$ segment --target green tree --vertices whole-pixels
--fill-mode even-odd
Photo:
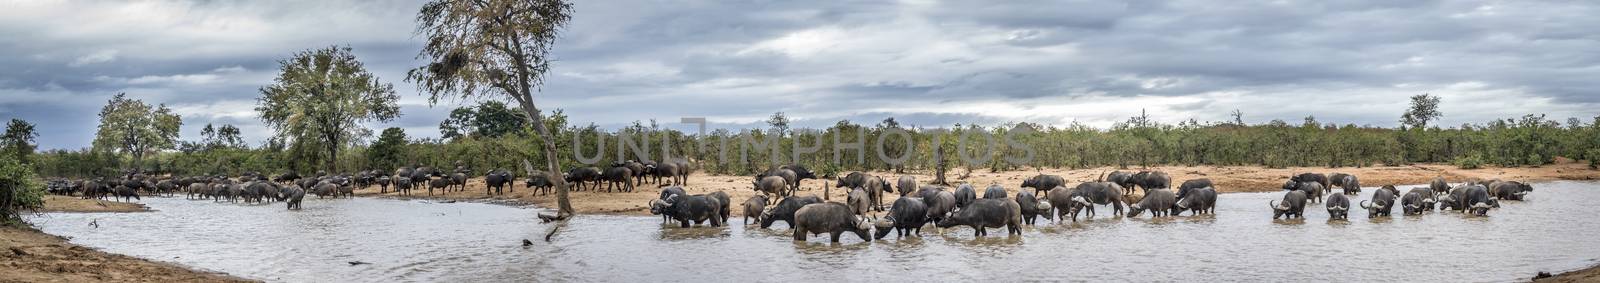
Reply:
[[[452,110],[447,118],[439,124],[439,127],[442,139],[447,139],[452,140],[469,135],[475,131],[474,124],[476,113],[472,108],[464,107],[459,107]]]
[[[338,151],[343,147],[354,144],[360,139],[371,135],[371,130],[362,125],[368,121],[387,122],[399,116],[398,99],[391,84],[381,82],[359,62],[348,47],[329,47],[299,52],[289,59],[280,61],[281,72],[272,84],[261,88],[262,97],[257,99],[256,111],[263,122],[276,130],[276,135],[291,140],[294,148],[313,147],[328,155],[320,157],[329,172],[337,172]]]
[[[459,107],[452,110],[448,118],[440,123],[441,138],[453,140],[466,136],[496,138],[520,131],[526,124],[527,119],[525,114],[507,107],[505,103],[498,101],[484,101],[473,107]]]
[[[408,71],[408,79],[417,83],[419,88],[430,93],[430,101],[435,103],[441,98],[455,96],[475,96],[502,95],[515,101],[527,116],[535,131],[544,141],[542,145],[548,172],[560,172],[554,136],[544,123],[544,118],[534,99],[550,66],[549,51],[554,44],[559,32],[571,19],[572,5],[562,0],[486,0],[480,1],[436,0],[424,4],[418,15],[418,31],[428,39],[419,57],[428,59],[428,64]],[[553,216],[540,216],[547,221],[566,220],[574,213],[568,198],[568,188],[562,180],[555,178],[559,212]],[[552,237],[556,229],[552,229],[545,239]]]
[[[496,138],[517,132],[524,128],[528,120],[525,114],[507,107],[505,103],[498,101],[485,101],[480,103],[477,107],[473,121],[473,125],[478,136],[492,138]]]
[[[0,149],[3,149],[4,153],[24,164],[32,164],[32,156],[37,147],[35,143],[35,139],[38,135],[35,130],[35,125],[20,119],[12,119],[8,124],[4,133],[0,138]]]
[[[136,171],[142,171],[142,162],[145,155],[164,149],[171,149],[175,146],[182,123],[180,116],[172,113],[164,104],[153,107],[139,100],[126,98],[125,93],[119,93],[112,98],[99,114],[100,122],[93,145],[99,151],[116,151],[133,156],[133,166]]]
[[[370,163],[379,168],[397,168],[403,164],[401,156],[403,148],[407,143],[407,138],[405,133],[401,128],[395,127],[390,127],[382,131],[377,140],[370,145],[366,153]]]
[[[1410,108],[1401,116],[1400,123],[1414,129],[1421,129],[1426,128],[1428,122],[1438,119],[1442,114],[1438,108],[1440,101],[1439,97],[1428,94],[1411,96]]]
[[[42,205],[43,189],[37,181],[37,177],[30,167],[8,156],[0,156],[0,226],[8,226],[17,227],[23,225],[19,211],[36,209]]]

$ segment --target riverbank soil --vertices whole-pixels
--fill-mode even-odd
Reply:
[[[87,213],[110,212],[140,212],[151,211],[145,205],[135,202],[123,202],[106,200],[88,199],[72,196],[46,195],[44,199],[44,204],[37,212],[82,212]]]
[[[1588,268],[1564,273],[1547,278],[1538,279],[1534,280],[1537,282],[1560,283],[1600,282],[1600,266],[1596,266]]]
[[[30,228],[0,228],[0,282],[252,282],[223,274],[191,270],[182,266],[103,252],[69,243],[61,237],[49,235]]]
[[[1591,170],[1585,164],[1567,163],[1537,167],[1462,169],[1443,164],[1425,164],[1402,166],[1325,168],[1318,167],[1269,168],[1249,166],[1159,166],[1146,169],[1166,172],[1171,175],[1174,188],[1186,179],[1210,178],[1221,192],[1276,192],[1291,175],[1307,172],[1328,174],[1337,172],[1357,175],[1363,186],[1425,184],[1439,176],[1452,183],[1493,179],[1528,181],[1573,180],[1600,180],[1600,170]],[[661,185],[647,182],[628,193],[598,191],[591,189],[573,192],[570,196],[575,210],[581,214],[648,215],[648,202],[658,197]],[[1001,184],[1014,196],[1022,181],[1040,173],[1057,175],[1067,178],[1070,187],[1080,182],[1096,180],[1103,174],[1118,169],[1110,167],[1088,169],[1052,169],[1024,170],[992,173],[985,169],[970,171],[960,168],[947,172],[947,181],[954,185],[965,183],[973,184],[979,192],[990,184]],[[377,186],[356,191],[358,195],[387,197],[462,200],[534,204],[541,207],[555,207],[554,194],[532,194],[519,180],[510,193],[492,196],[485,193],[486,186],[481,176],[469,180],[465,190],[446,193],[438,191],[430,197],[425,189],[412,191],[412,196],[398,196],[393,192],[380,194]],[[685,187],[691,195],[722,191],[727,192],[734,204],[730,207],[734,216],[743,216],[740,204],[757,193],[752,190],[752,176],[737,176],[692,174]],[[844,202],[846,191],[831,187],[837,180],[804,180],[798,195],[823,195],[826,190],[829,200]],[[932,172],[908,172],[904,174],[889,172],[870,172],[894,185],[899,176],[913,176],[921,186],[933,181]],[[886,206],[892,203],[899,193],[889,193],[882,202]],[[1130,168],[1123,171],[1137,171],[1141,168]]]

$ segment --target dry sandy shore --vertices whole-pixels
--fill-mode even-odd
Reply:
[[[124,202],[107,200],[85,199],[78,197],[74,197],[54,195],[46,195],[44,206],[37,212],[82,212],[86,213],[109,212],[144,212],[149,210],[146,206],[137,202]]]
[[[1537,279],[1534,281],[1541,282],[1564,283],[1595,282],[1600,282],[1600,266],[1597,266],[1560,274],[1549,278]]]
[[[1490,168],[1463,170],[1451,165],[1436,165],[1432,164],[1388,167],[1340,168],[1304,167],[1276,169],[1250,166],[1202,167],[1166,166],[1148,168],[1170,173],[1174,186],[1186,179],[1210,178],[1221,192],[1258,192],[1277,191],[1290,175],[1305,172],[1329,173],[1338,172],[1357,175],[1364,186],[1424,184],[1436,177],[1443,177],[1451,183],[1477,179],[1494,179],[1536,181],[1563,180],[1600,180],[1600,170],[1591,170],[1584,164],[1569,163],[1530,168]],[[659,195],[661,185],[647,183],[628,193],[587,190],[571,192],[570,198],[578,214],[648,215],[648,202]],[[357,195],[410,198],[424,198],[533,204],[547,208],[555,206],[554,194],[533,194],[519,182],[511,193],[489,196],[482,178],[469,179],[466,191],[438,192],[431,196],[424,190],[413,190],[412,196],[398,196],[393,192],[381,194],[376,186],[357,191]],[[970,183],[980,188],[998,182],[1014,195],[1023,180],[1039,173],[1059,175],[1067,178],[1070,184],[1093,180],[1115,168],[1106,167],[1080,170],[1052,169],[991,173],[986,170],[972,171],[969,176],[964,168],[947,172],[951,184]],[[742,212],[738,205],[757,193],[752,190],[752,176],[691,175],[685,187],[691,195],[719,191],[729,192],[734,204],[733,215],[740,216]],[[799,195],[823,195],[826,190],[830,199],[843,202],[845,191],[824,188],[832,186],[835,180],[804,180]],[[921,185],[933,180],[930,172],[910,172],[903,174],[888,172],[870,172],[892,183],[902,175],[914,176]],[[896,194],[887,194],[883,202],[886,206],[894,201]]]
[[[244,279],[232,277],[225,274],[194,270],[183,266],[104,252],[70,243],[64,238],[25,228],[0,228],[0,282],[250,282]],[[136,212],[149,211],[145,206],[133,203],[87,200],[75,197],[47,196],[45,206],[40,212]]]
[[[69,243],[63,238],[30,229],[14,228],[0,228],[0,282],[249,282],[223,274],[193,270],[179,265],[108,253]]]

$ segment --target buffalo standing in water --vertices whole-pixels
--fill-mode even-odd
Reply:
[[[663,187],[661,191],[657,200],[665,200],[673,196],[686,196],[687,194],[685,190],[680,186],[671,186],[667,187]],[[662,214],[663,218],[663,224],[669,224],[672,220],[671,216],[666,214]]]
[[[1319,203],[1325,190],[1323,186],[1319,183],[1313,182],[1306,182],[1290,180],[1286,182],[1282,189],[1287,190],[1298,190],[1306,193],[1310,202],[1313,203]]]
[[[875,239],[882,239],[891,231],[897,232],[897,237],[902,237],[914,235],[920,236],[920,228],[927,223],[927,207],[921,198],[913,197],[902,197],[893,202],[887,216],[876,224],[876,228]]]
[[[830,234],[831,242],[839,242],[840,236],[845,232],[852,232],[865,241],[871,241],[869,234],[871,227],[868,221],[856,216],[849,207],[842,203],[826,203],[808,204],[794,213],[794,222],[793,237],[795,241],[806,241],[807,234],[816,235],[824,233]]]
[[[1293,190],[1285,194],[1281,203],[1274,203],[1269,200],[1269,205],[1274,211],[1274,220],[1284,217],[1293,218],[1303,218],[1303,210],[1307,200],[1307,196],[1305,192],[1300,190]]]
[[[1396,197],[1394,192],[1388,189],[1380,189],[1374,193],[1372,203],[1369,207],[1364,200],[1361,206],[1369,211],[1369,218],[1375,218],[1381,216],[1390,216]]]
[[[1151,189],[1146,191],[1146,194],[1140,201],[1129,206],[1128,217],[1136,217],[1146,210],[1151,211],[1153,217],[1162,217],[1169,213],[1176,202],[1175,194],[1169,190],[1165,189]]]
[[[956,199],[956,208],[963,208],[974,201],[977,197],[975,190],[970,184],[962,184],[953,192]]]
[[[1113,216],[1118,216],[1123,215],[1123,203],[1121,199],[1121,189],[1118,185],[1108,182],[1087,182],[1080,184],[1072,190],[1071,199],[1074,204],[1071,209],[1074,223],[1079,210],[1087,210],[1091,219],[1095,214],[1094,205],[1111,205],[1113,208]]]
[[[1007,197],[1005,189],[1001,186],[997,184],[992,184],[987,187],[983,195],[983,198],[988,199],[1006,199]]]
[[[681,228],[689,228],[692,223],[698,225],[709,220],[711,227],[718,227],[722,225],[723,214],[720,210],[723,206],[716,197],[704,195],[692,195],[688,196],[674,195],[664,200],[652,200],[651,209],[652,214],[668,215],[673,219],[679,222]]]
[[[1348,213],[1350,208],[1351,208],[1349,200],[1344,194],[1331,194],[1324,203],[1331,219],[1348,220]]]
[[[1117,184],[1125,190],[1122,194],[1132,194],[1135,184],[1132,182],[1134,174],[1129,172],[1121,171],[1114,171],[1109,173],[1103,181]]]
[[[304,190],[297,186],[288,186],[279,191],[279,195],[277,197],[279,201],[286,201],[287,205],[286,209],[293,210],[298,210],[302,208],[301,204],[305,194]]]
[[[1037,216],[1042,216],[1048,220],[1053,220],[1053,216],[1050,212],[1052,207],[1048,201],[1040,201],[1031,193],[1024,191],[1019,191],[1016,196],[1016,201],[1020,209],[1024,224],[1029,225],[1035,225]]]
[[[1304,173],[1293,176],[1289,180],[1297,182],[1315,182],[1320,184],[1323,188],[1327,188],[1331,185],[1326,175],[1315,173]]]
[[[782,221],[791,228],[795,226],[794,219],[795,212],[806,205],[819,203],[823,203],[820,197],[808,195],[809,196],[798,196],[785,198],[778,202],[776,206],[762,214],[760,218],[760,228],[765,229],[769,228],[772,224],[778,221]]]
[[[744,225],[749,225],[751,217],[755,217],[757,223],[759,224],[761,215],[764,211],[768,201],[766,196],[762,195],[751,196],[746,202],[743,203],[743,209],[745,217]]]
[[[1464,201],[1467,212],[1472,215],[1481,216],[1486,216],[1489,209],[1498,206],[1488,193],[1486,188],[1480,185],[1473,185],[1466,188]]]
[[[1006,227],[1009,234],[1021,235],[1021,222],[1020,207],[1013,201],[994,199],[979,199],[937,223],[939,228],[948,228],[956,226],[968,226],[975,229],[975,237],[987,236],[986,228],[993,228]]]
[[[1210,214],[1214,214],[1214,210],[1217,198],[1217,193],[1215,189],[1210,187],[1204,187],[1190,190],[1186,196],[1181,197],[1173,207],[1171,214],[1175,216],[1181,215],[1182,211],[1189,210],[1193,215]]]

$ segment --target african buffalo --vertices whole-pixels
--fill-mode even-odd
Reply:
[[[1176,202],[1175,193],[1167,189],[1149,189],[1140,201],[1129,205],[1128,217],[1136,217],[1146,210],[1151,211],[1153,217],[1160,217],[1168,215]]]
[[[968,226],[976,229],[975,236],[987,236],[986,228],[993,228],[1006,227],[1009,234],[1021,235],[1021,221],[1020,208],[1016,202],[999,199],[978,199],[964,208],[937,222],[936,226],[942,228],[948,228],[956,226]]]
[[[1187,210],[1195,215],[1206,214],[1214,214],[1214,210],[1217,198],[1217,193],[1215,189],[1210,187],[1194,188],[1185,196],[1178,199],[1177,203],[1173,206],[1171,215],[1176,216],[1181,215],[1182,211]]]
[[[1066,183],[1065,179],[1059,176],[1053,175],[1047,175],[1041,174],[1029,178],[1023,181],[1020,187],[1025,188],[1031,188],[1035,190],[1034,194],[1047,197],[1051,189],[1065,185]]]
[[[1285,194],[1281,203],[1274,203],[1269,200],[1269,205],[1274,211],[1274,220],[1284,217],[1293,218],[1304,218],[1303,210],[1307,200],[1307,194],[1301,190],[1292,190]]]
[[[1331,219],[1348,220],[1349,209],[1351,208],[1349,200],[1344,194],[1330,194],[1325,202],[1325,205]]]
[[[843,204],[830,202],[805,205],[794,213],[794,219],[793,240],[798,241],[805,241],[808,234],[814,235],[828,233],[831,237],[831,242],[839,242],[840,236],[845,232],[852,232],[862,239],[869,242],[873,239],[869,237],[871,226],[869,222],[852,213],[851,208]]]
[[[768,228],[777,221],[782,221],[792,228],[795,226],[794,219],[795,212],[805,205],[814,204],[823,202],[821,198],[816,196],[796,196],[784,198],[780,201],[772,208],[763,213],[760,219],[760,228],[764,229]]]
[[[897,236],[902,237],[913,235],[920,235],[920,228],[925,225],[928,220],[927,206],[921,198],[913,197],[901,197],[891,204],[891,208],[883,219],[879,221],[876,228],[875,239],[881,239],[887,235],[890,231],[898,232]]]

